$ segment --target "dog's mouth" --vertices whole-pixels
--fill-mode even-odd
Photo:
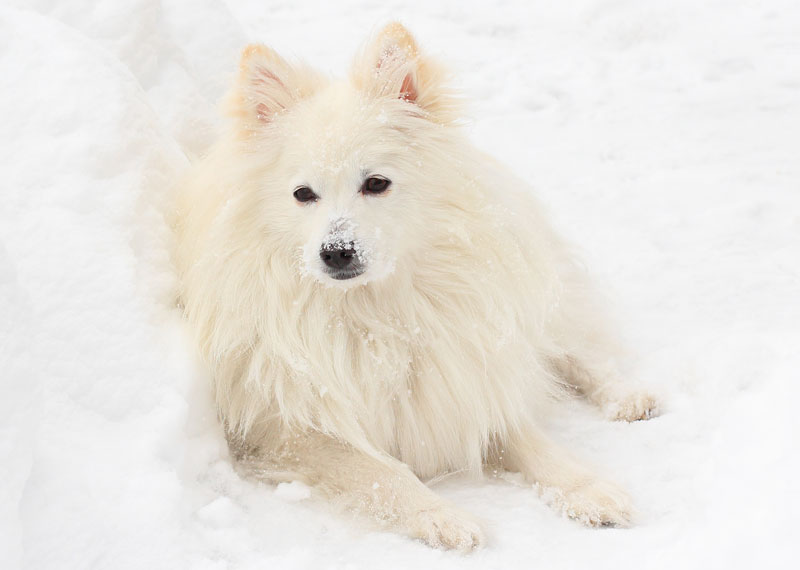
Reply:
[[[352,279],[361,275],[365,272],[365,268],[359,264],[359,266],[347,268],[348,269],[337,270],[325,269],[325,275],[337,281],[342,281]]]

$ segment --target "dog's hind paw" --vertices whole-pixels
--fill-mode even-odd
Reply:
[[[626,421],[630,422],[650,419],[659,415],[659,402],[652,394],[645,392],[633,392],[628,394],[614,399],[605,406],[609,418],[616,421]]]
[[[486,541],[484,533],[480,525],[474,517],[468,513],[454,507],[446,506],[440,506],[420,511],[413,516],[409,524],[409,531],[412,536],[421,540],[433,548],[452,549],[467,552],[483,546]]]

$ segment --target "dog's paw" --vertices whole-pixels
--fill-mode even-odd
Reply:
[[[413,516],[409,524],[410,535],[419,539],[434,548],[453,549],[464,551],[470,551],[484,545],[486,540],[483,530],[477,520],[470,514],[454,507],[444,505],[420,511]]]
[[[555,508],[559,508],[568,516],[588,526],[598,527],[602,526],[627,527],[631,524],[633,513],[632,503],[627,493],[617,486],[609,482],[601,480],[596,480],[571,491],[557,491],[554,496],[548,498]]]
[[[641,420],[647,420],[659,415],[659,404],[657,399],[650,393],[637,391],[615,398],[605,405],[609,418],[616,421],[626,421],[631,422]]]

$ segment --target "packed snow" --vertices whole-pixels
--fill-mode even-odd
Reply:
[[[800,4],[793,0],[723,2],[608,0],[482,2],[462,0],[413,4],[351,0],[313,3],[243,0],[5,0],[0,10],[0,366],[0,567],[40,569],[459,568],[762,568],[791,566],[798,558],[798,403],[800,378]],[[434,485],[438,492],[484,519],[490,545],[469,555],[440,551],[333,512],[299,482],[271,485],[244,480],[234,471],[209,398],[208,385],[173,305],[175,281],[168,257],[169,233],[162,214],[174,179],[212,141],[219,126],[217,104],[231,80],[241,46],[256,40],[340,75],[366,36],[391,19],[402,19],[426,50],[451,65],[456,84],[471,101],[468,128],[475,143],[502,159],[534,186],[563,233],[579,247],[598,283],[607,291],[631,354],[626,372],[663,395],[664,414],[648,422],[611,423],[582,401],[568,402],[551,428],[557,438],[630,490],[639,511],[632,529],[588,529],[561,516],[512,474],[475,482],[452,476]]]

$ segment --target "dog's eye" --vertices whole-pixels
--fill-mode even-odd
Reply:
[[[309,187],[303,186],[298,188],[294,191],[293,195],[296,200],[303,203],[311,201],[315,201],[319,198]]]
[[[371,176],[364,181],[361,191],[365,194],[379,194],[385,192],[391,184],[391,181],[385,178],[378,176]]]

